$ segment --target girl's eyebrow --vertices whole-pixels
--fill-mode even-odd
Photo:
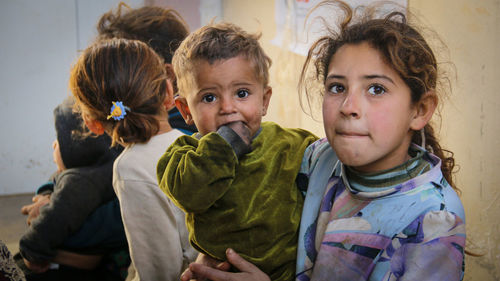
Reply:
[[[389,77],[385,75],[367,75],[363,76],[363,78],[368,79],[383,79],[388,81],[392,83],[393,84],[395,84],[393,80]]]
[[[341,75],[330,74],[332,75],[328,75],[326,78],[326,80],[329,79],[345,79],[345,76]]]
[[[393,80],[389,77],[385,75],[382,75],[374,74],[372,75],[364,75],[363,78],[367,80],[376,79],[383,79],[388,81],[393,84],[395,84]],[[346,79],[345,76],[341,75],[331,74],[326,77],[326,80],[331,79],[339,79],[344,80]]]

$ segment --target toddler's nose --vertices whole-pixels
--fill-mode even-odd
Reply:
[[[226,114],[235,112],[236,108],[234,100],[230,98],[222,98],[220,104],[220,111],[222,114]]]

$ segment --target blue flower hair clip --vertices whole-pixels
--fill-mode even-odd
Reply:
[[[111,106],[110,115],[107,116],[107,119],[113,118],[116,121],[123,119],[126,114],[126,111],[130,111],[130,108],[126,106],[125,107],[121,101],[116,101],[118,102],[111,102],[114,104]]]

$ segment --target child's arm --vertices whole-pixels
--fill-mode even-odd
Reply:
[[[90,186],[94,185],[91,179],[81,176],[76,173],[67,173],[58,178],[57,187],[51,196],[50,203],[41,209],[41,213],[32,223],[21,239],[19,247],[23,257],[31,262],[38,263],[49,261],[55,256],[58,248],[62,246],[66,238],[67,238],[80,227],[91,212],[103,202],[102,194],[90,192]]]
[[[185,281],[192,280],[195,276],[199,280],[228,281],[234,280],[237,281],[267,281],[271,278],[268,276],[253,264],[245,260],[237,253],[233,250],[228,249],[226,252],[227,260],[225,268],[229,262],[238,272],[230,272],[221,266],[212,266],[208,264],[204,264],[197,261],[196,263],[191,263],[188,269],[181,275],[181,281]]]
[[[223,126],[217,132],[207,134],[198,140],[192,137],[184,136],[179,138],[169,148],[159,161],[157,171],[160,188],[181,208],[187,212],[203,212],[207,209],[226,192],[231,185],[236,173],[235,169],[238,162],[238,157],[250,151],[249,146],[237,133],[228,126]]]

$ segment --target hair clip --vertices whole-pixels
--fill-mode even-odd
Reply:
[[[112,118],[117,121],[123,119],[126,114],[126,111],[130,111],[130,108],[126,106],[125,107],[121,101],[116,101],[118,102],[111,102],[114,104],[111,106],[110,115],[107,116],[107,120],[108,119]]]

